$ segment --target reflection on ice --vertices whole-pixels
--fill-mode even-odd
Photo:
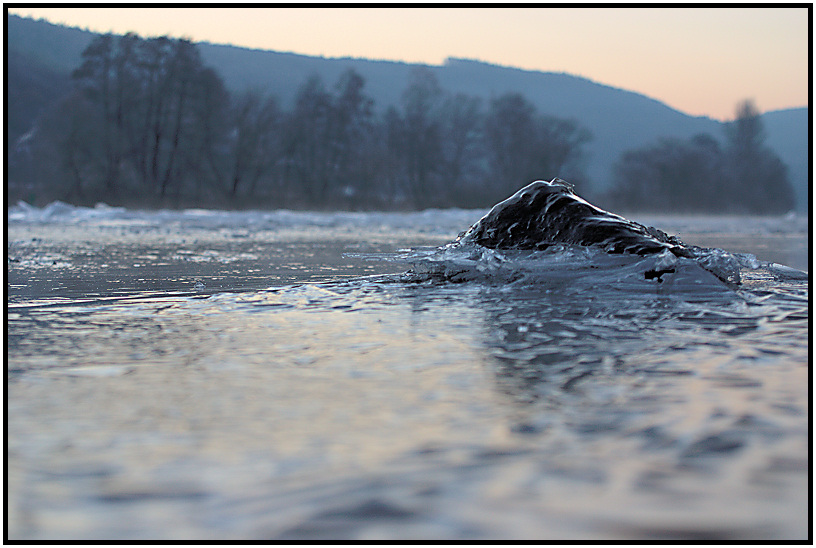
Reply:
[[[104,303],[18,308],[9,325],[11,503],[18,517],[36,499],[49,501],[49,513],[34,512],[35,521],[13,520],[13,537],[61,536],[139,538],[171,535],[268,538],[681,538],[787,538],[806,534],[806,521],[795,517],[807,494],[807,288],[798,281],[780,282],[764,270],[748,271],[742,286],[734,291],[715,279],[719,291],[661,292],[662,283],[638,278],[632,285],[565,283],[578,272],[567,260],[560,278],[523,284],[419,282],[392,275],[285,286],[263,291],[121,300]],[[84,518],[71,530],[64,519],[79,512]],[[102,476],[75,472],[107,465]],[[49,436],[31,437],[47,425]],[[162,517],[147,511],[161,504]],[[37,495],[23,485],[41,486]]]

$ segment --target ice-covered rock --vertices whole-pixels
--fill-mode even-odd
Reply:
[[[597,248],[609,254],[673,256],[692,260],[724,282],[731,284],[740,284],[740,263],[733,255],[721,250],[688,246],[675,236],[670,236],[661,230],[643,225],[597,207],[576,195],[569,183],[557,178],[550,181],[535,181],[496,205],[483,217],[453,242],[453,246],[475,244],[489,249],[506,250],[534,250],[541,251],[557,246],[577,246]],[[662,275],[675,273],[675,265],[656,265],[643,272],[644,278],[662,280]]]

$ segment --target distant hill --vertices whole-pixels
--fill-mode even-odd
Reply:
[[[97,35],[93,32],[52,24],[44,20],[37,20],[6,14],[6,44],[7,52],[15,51],[28,57],[43,67],[67,75],[79,64],[82,52]]]
[[[709,118],[689,116],[642,94],[608,86],[569,74],[522,70],[463,59],[448,59],[442,66],[428,66],[444,90],[489,99],[510,91],[521,93],[543,113],[563,118],[573,118],[591,131],[594,139],[585,146],[587,157],[585,170],[592,187],[579,189],[587,197],[606,189],[611,181],[611,168],[623,151],[652,144],[659,137],[687,138],[698,133],[708,133],[720,140],[723,136],[722,123]],[[229,88],[234,91],[253,89],[278,97],[286,108],[291,103],[299,87],[310,75],[318,74],[329,87],[349,67],[365,77],[366,92],[374,98],[376,107],[381,110],[399,101],[414,65],[398,62],[343,58],[335,59],[200,43],[201,58],[220,74]],[[41,79],[43,88],[53,89],[60,77],[65,78],[79,65],[82,51],[96,35],[90,32],[7,14],[7,56],[16,64],[30,62],[40,74],[54,77]],[[809,143],[808,134],[809,108],[799,108],[763,114],[769,145],[789,167],[790,178],[797,195],[797,209],[807,212]],[[11,99],[20,74],[9,70],[8,90]],[[38,108],[20,106],[20,111],[35,113]],[[16,101],[27,96],[18,92]],[[26,130],[20,129],[13,134],[21,135]],[[25,120],[14,123],[25,127]],[[52,97],[46,91],[41,97]]]
[[[43,112],[47,107],[53,104],[66,94],[70,88],[70,76],[52,70],[15,51],[8,51],[6,59],[7,65],[7,82],[14,83],[7,86],[6,95],[8,106],[6,121],[7,135],[10,143],[15,143],[32,128],[33,123]]]
[[[436,76],[442,88],[452,93],[463,93],[488,100],[511,91],[521,92],[543,113],[564,118],[574,118],[592,132],[594,138],[587,146],[588,154],[587,175],[600,189],[607,186],[610,167],[624,150],[642,146],[663,135],[686,137],[705,131],[719,137],[722,124],[711,119],[690,117],[643,95],[595,83],[586,79],[566,74],[528,71],[461,59],[448,59],[443,66],[427,66]],[[396,103],[407,85],[412,65],[396,62],[355,59],[330,59],[206,44],[200,44],[202,55],[206,62],[218,70],[231,88],[252,88],[273,91],[286,104],[292,100],[300,83],[313,74],[319,74],[327,84],[332,84],[345,69],[352,68],[366,78],[366,89],[375,99],[380,108]]]

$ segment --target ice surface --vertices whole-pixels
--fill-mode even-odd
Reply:
[[[737,285],[740,280],[740,264],[736,258],[720,250],[709,250],[699,258],[677,257],[667,250],[661,253],[644,256],[621,254],[609,254],[598,248],[565,245],[553,246],[544,251],[494,250],[471,244],[456,244],[433,249],[407,250],[399,254],[379,256],[384,260],[399,260],[413,265],[411,275],[416,279],[440,279],[458,282],[472,280],[487,283],[513,283],[517,285],[554,283],[569,286],[576,290],[591,290],[597,287],[615,286],[631,291],[659,289],[663,291],[689,291],[711,289],[718,290]]]
[[[365,212],[320,212],[283,210],[261,211],[230,211],[197,209],[175,210],[131,210],[99,204],[92,208],[72,206],[58,201],[39,209],[21,201],[8,209],[8,222],[43,223],[76,223],[85,224],[108,221],[127,220],[155,225],[169,225],[180,222],[186,226],[209,228],[230,227],[241,227],[256,230],[269,228],[290,227],[296,228],[307,227],[331,228],[338,227],[374,228],[384,226],[393,229],[409,229],[413,231],[435,232],[442,231],[456,233],[483,214],[483,210],[464,210],[458,209],[436,210],[431,209],[417,212]]]
[[[172,211],[149,212],[54,205],[45,208],[11,207],[7,233],[7,513],[10,539],[53,539],[404,539],[781,540],[808,537],[809,465],[809,280],[764,253],[786,241],[807,253],[807,237],[796,231],[751,236],[710,259],[740,267],[741,285],[730,287],[694,260],[663,253],[639,258],[571,246],[534,251],[445,246],[484,212],[359,213]],[[732,226],[753,233],[750,220]]]

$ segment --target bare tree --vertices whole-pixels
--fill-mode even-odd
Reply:
[[[442,150],[442,177],[445,184],[440,188],[443,205],[461,204],[466,195],[467,191],[479,193],[479,186],[484,178],[485,166],[483,160],[484,155],[483,134],[484,116],[482,112],[482,103],[480,99],[461,94],[446,98],[441,116]]]
[[[213,118],[212,108],[223,108],[223,104],[210,99],[224,96],[223,84],[213,71],[203,66],[197,48],[188,40],[171,40],[165,37],[144,40],[132,33],[118,38],[109,35],[99,36],[83,53],[83,63],[73,74],[79,90],[99,115],[87,120],[99,124],[100,169],[107,195],[116,198],[123,184],[139,194],[155,192],[161,200],[168,197],[172,188],[177,201],[184,188],[185,178],[193,157],[204,150],[198,144],[201,129],[215,127],[205,118]]]
[[[760,115],[753,103],[747,100],[738,106],[736,119],[725,126],[726,145],[722,148],[712,136],[704,134],[695,136],[687,140],[665,138],[653,145],[625,152],[615,166],[613,190],[607,198],[614,207],[646,210],[723,213],[780,213],[788,211],[794,207],[793,191],[787,178],[787,168],[772,151],[764,146],[764,133]]]
[[[582,145],[591,138],[590,133],[574,121],[537,115],[535,107],[519,93],[509,93],[492,100],[485,122],[485,145],[488,153],[489,171],[496,197],[502,195],[524,183],[537,179],[548,179],[565,175],[562,170],[579,159]]]
[[[229,194],[233,199],[237,196],[240,188],[246,187],[247,196],[252,196],[258,181],[264,176],[271,177],[277,153],[275,131],[280,121],[280,115],[277,103],[273,98],[262,99],[258,93],[249,92],[241,97],[235,104],[232,117],[234,125],[230,138]]]
[[[725,126],[725,133],[727,141],[726,157],[728,190],[733,198],[731,210],[755,212],[761,211],[780,213],[792,210],[795,202],[792,187],[788,179],[787,168],[777,155],[763,144],[766,137],[760,114],[752,101],[746,100],[737,105],[736,118]]]
[[[439,182],[437,175],[441,164],[441,137],[439,117],[439,110],[442,98],[442,91],[435,76],[428,68],[418,67],[411,72],[409,85],[402,95],[404,141],[404,152],[408,189],[415,206],[422,207],[433,202],[434,184]]]

